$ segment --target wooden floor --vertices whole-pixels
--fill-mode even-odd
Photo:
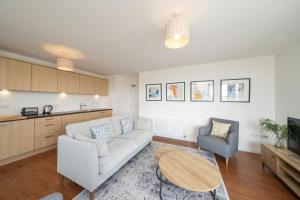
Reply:
[[[292,192],[274,175],[267,169],[262,169],[261,161],[259,155],[245,152],[238,152],[236,159],[234,161],[230,161],[229,166],[226,168],[224,159],[219,157],[217,159],[224,181],[230,197],[233,200],[289,200],[298,199],[296,195]],[[52,150],[2,167],[0,167],[0,200],[18,200],[37,199],[48,194],[59,190],[59,178],[56,172],[56,150]],[[64,192],[64,199],[71,199],[79,193],[82,189],[81,187],[69,181],[65,181]],[[154,140],[162,142],[185,146],[193,148],[197,147],[194,143],[186,142],[163,138],[155,137]]]

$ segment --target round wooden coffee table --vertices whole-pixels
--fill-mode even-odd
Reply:
[[[162,183],[170,185],[170,183],[180,188],[191,191],[198,192],[210,192],[214,200],[216,196],[216,189],[220,184],[222,180],[221,174],[217,167],[216,167],[206,159],[196,155],[173,148],[173,152],[171,149],[158,149],[157,152],[161,151],[166,152],[159,157],[159,166],[156,173],[160,181],[160,197],[162,200]]]

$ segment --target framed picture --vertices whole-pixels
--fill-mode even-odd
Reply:
[[[190,86],[190,101],[199,102],[213,102],[214,100],[214,81],[212,80],[208,80],[206,81],[191,81]]]
[[[249,103],[250,101],[250,91],[251,79],[249,78],[245,78],[241,79],[227,79],[221,80],[221,92],[220,101],[223,102],[242,102]]]
[[[158,84],[146,84],[146,101],[162,101],[162,84],[160,83],[156,83]]]
[[[185,101],[185,82],[177,82],[173,83],[166,83],[166,100],[169,101]]]

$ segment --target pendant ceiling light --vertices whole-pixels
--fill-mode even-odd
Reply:
[[[57,58],[57,68],[61,70],[68,71],[73,71],[74,67],[74,64],[72,60],[65,58]]]
[[[182,16],[180,11],[175,11],[172,18],[169,22],[166,27],[165,44],[166,47],[172,49],[176,49],[181,48],[185,46],[189,43],[189,32],[188,23],[186,19]]]

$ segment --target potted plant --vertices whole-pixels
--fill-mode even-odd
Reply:
[[[288,130],[287,125],[281,125],[275,121],[270,119],[261,119],[260,121],[260,125],[263,131],[267,132],[275,135],[275,142],[274,146],[278,148],[284,148],[285,142],[287,140],[288,136]]]

